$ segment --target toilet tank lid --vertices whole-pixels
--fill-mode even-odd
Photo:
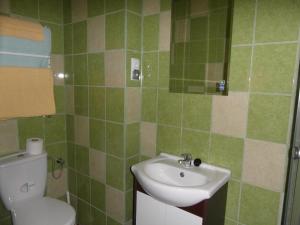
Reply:
[[[22,152],[18,153],[10,155],[0,158],[0,168],[2,168],[15,165],[24,163],[30,161],[45,157],[47,156],[47,153],[45,152],[41,153],[43,154],[35,155],[31,155],[26,152]]]

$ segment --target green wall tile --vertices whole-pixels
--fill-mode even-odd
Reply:
[[[49,27],[51,31],[51,46],[52,44],[51,53],[54,54],[63,54],[64,52],[64,42],[63,31],[64,27],[62,25],[58,25],[50,23],[43,23],[43,25]]]
[[[159,52],[159,87],[164,88],[168,88],[169,83],[170,69],[170,52]]]
[[[149,53],[144,53],[143,56],[143,69],[142,67],[143,75],[143,86],[146,87],[157,87],[158,79],[158,53],[156,52],[153,52]]]
[[[211,122],[212,96],[196,95],[189,95],[185,94],[183,97],[183,127],[188,128],[190,128],[202,130],[210,130]]]
[[[142,5],[142,0],[127,0],[127,9],[131,11],[133,11],[137,13],[141,13]]]
[[[106,119],[109,120],[119,122],[123,122],[124,120],[124,89],[122,88],[107,88],[106,91]]]
[[[67,141],[75,142],[74,141],[74,136],[75,138],[74,132],[75,134],[74,129],[74,116],[70,115],[66,115],[66,135]]]
[[[234,178],[239,179],[241,176],[242,165],[243,153],[244,143],[243,139],[239,138],[235,138],[221,135],[213,134],[211,138],[212,138],[211,143],[211,149],[209,161],[213,164],[214,164],[227,168],[231,170],[231,177]]]
[[[69,85],[74,83],[73,65],[73,56],[65,56],[64,59],[64,71],[66,76],[65,79],[65,84],[69,84]]]
[[[156,122],[157,101],[157,89],[155,88],[143,88],[142,91],[142,120],[145,121],[152,122]]]
[[[203,15],[205,16],[194,17],[196,18],[191,18],[190,23],[190,39],[191,41],[202,40],[207,40],[208,36],[208,16],[207,16]],[[210,27],[211,25],[213,13],[210,18]],[[212,38],[211,35],[210,38]]]
[[[91,17],[100,15],[104,14],[104,0],[89,0],[87,1],[88,9],[88,16]]]
[[[183,129],[182,138],[182,152],[187,153],[191,153],[194,159],[195,158],[199,158],[203,161],[208,161],[209,144],[209,140],[210,138],[208,133],[201,132],[192,130],[189,130]]]
[[[90,87],[89,90],[89,116],[93,118],[104,119],[105,119],[105,88],[101,87]]]
[[[79,224],[89,224],[91,219],[90,205],[86,203],[85,202],[78,199],[77,214],[77,220]]]
[[[71,24],[69,24],[64,26],[64,53],[67,54],[72,54],[73,50],[73,25]]]
[[[89,173],[89,149],[87,147],[79,146],[81,145],[77,145],[75,146],[76,154],[76,167],[77,171],[83,174],[88,175]]]
[[[248,91],[249,82],[250,70],[251,57],[252,49],[249,47],[235,47],[231,49],[230,67],[229,82],[229,90],[232,91]]]
[[[290,110],[291,98],[287,96],[279,96],[257,95],[251,95],[249,109],[248,122],[247,137],[255,139],[264,140],[282,143],[286,143]]]
[[[88,88],[86,87],[75,86],[74,89],[74,93],[75,109],[75,113],[79,115],[88,116]]]
[[[171,93],[170,94],[168,90],[159,90],[158,99],[158,123],[178,126],[181,124],[182,104],[182,98],[180,94]]]
[[[96,54],[88,54],[88,69],[89,85],[104,85],[104,54],[102,53],[98,53]]]
[[[107,225],[121,225],[121,224],[111,218],[112,217],[107,217]]]
[[[76,156],[75,145],[71,143],[68,143],[67,146],[67,163],[68,167],[73,168],[71,169],[75,169],[75,164]]]
[[[126,199],[126,220],[130,220],[132,218],[133,212],[133,191],[128,191],[130,192],[127,192],[125,197]]]
[[[105,152],[105,137],[106,139],[105,132],[105,122],[98,120],[90,119],[90,126],[89,124],[90,130],[90,144],[91,148]]]
[[[127,49],[136,50],[141,50],[141,16],[128,12],[127,15]]]
[[[295,68],[295,61],[297,53],[297,44],[283,44],[281,45],[273,45],[259,46],[255,47],[254,54],[253,76],[251,82],[251,91],[265,92],[278,93],[290,93],[292,92],[294,72]]]
[[[94,208],[91,208],[91,222],[88,224],[95,225],[106,225],[106,218],[105,214],[98,210]]]
[[[271,191],[256,187],[250,185],[244,184],[242,188],[241,204],[240,213],[240,222],[244,224],[259,225],[276,225],[277,223],[279,209],[280,199],[280,193],[273,192]]]
[[[6,217],[10,215],[10,211],[7,210],[4,205],[2,201],[0,201],[0,218],[2,218]]]
[[[106,158],[106,180],[107,184],[122,191],[123,191],[124,187],[124,160],[110,156],[107,155]]]
[[[73,56],[74,64],[74,84],[77,85],[86,85],[88,84],[87,67],[87,57],[84,53],[83,55],[77,55]]]
[[[134,124],[127,125],[126,128],[126,157],[130,157],[138,154],[139,153],[140,143],[140,127],[139,123],[132,123]]]
[[[64,141],[66,137],[65,134],[66,134],[65,121],[65,116],[63,115],[54,115],[56,116],[46,117],[45,120],[45,143],[48,144],[54,143],[57,142]]]
[[[71,23],[72,21],[72,11],[71,0],[63,0],[63,22],[66,23]]]
[[[228,184],[227,200],[226,205],[226,217],[236,220],[237,220],[238,214],[239,205],[240,193],[240,183],[236,181],[232,180],[230,180]]]
[[[77,181],[76,172],[73,170],[69,168],[68,171],[68,188],[70,192],[71,193],[75,195],[77,195],[77,183],[76,185]]]
[[[170,10],[171,9],[171,5],[172,1],[170,0],[161,0],[160,3],[160,10],[163,11]]]
[[[38,18],[38,0],[25,0],[27,1],[21,0],[11,0],[10,3],[10,8],[12,13],[27,17]]]
[[[255,11],[255,4],[256,2],[252,0],[236,0],[234,4],[233,28],[232,35],[232,43],[235,44],[243,44],[252,43],[253,35],[253,27]]]
[[[124,129],[123,125],[112,123],[106,123],[106,150],[108,154],[111,154],[115,156],[122,157],[124,156]]]
[[[179,155],[180,153],[180,137],[181,133],[180,128],[171,127],[163,126],[158,126],[157,143],[157,153],[161,153],[161,152],[173,154],[175,155]]]
[[[73,52],[76,53],[85,53],[87,50],[87,25],[86,21],[81,21],[83,22],[74,23],[73,26]]]
[[[129,158],[131,159],[126,160],[126,190],[131,190],[133,187],[133,176],[130,169],[132,165],[139,163],[139,157],[138,155],[134,157]]]
[[[300,15],[299,13],[300,9],[300,5],[299,1],[287,0],[275,0],[271,1],[265,0],[259,0],[258,5],[256,23],[256,41],[259,42],[285,41],[293,41],[298,40],[298,31],[300,23]],[[275,26],[270,24],[277,24]]]
[[[144,51],[146,51],[157,50],[159,41],[158,42],[159,36],[158,38],[159,30],[159,16],[158,14],[156,15],[146,16],[144,17],[143,26],[143,47]]]
[[[105,185],[97,181],[93,180],[91,180],[91,204],[95,207],[105,212]]]
[[[90,202],[91,193],[91,189],[90,184],[91,186],[90,179],[88,176],[82,175],[78,173],[77,176],[77,183],[78,197],[88,202]]]
[[[30,118],[24,118],[18,119],[18,123],[19,139],[19,145],[21,149],[25,149],[26,145],[26,139],[28,138],[35,137],[44,138],[44,119],[41,117],[32,117]]]
[[[125,0],[115,0],[113,1],[109,0],[105,0],[105,10],[106,12],[110,12],[120,10],[125,8]]]
[[[54,95],[55,99],[56,113],[64,113],[65,111],[65,90],[64,86],[54,86]]]
[[[53,167],[52,160],[54,160],[60,158],[61,158],[66,161],[67,159],[67,148],[66,143],[59,143],[57,144],[53,144],[46,146],[46,152],[49,154],[47,155],[53,159],[48,158],[48,172],[51,172],[54,168],[54,170],[58,170],[57,163],[53,169]]]
[[[120,49],[124,48],[125,32],[125,13],[123,12],[117,12],[119,13],[110,14],[106,16],[105,38],[106,45],[106,49]]]
[[[39,16],[41,20],[50,21],[48,22],[62,23],[63,9],[62,1],[60,0],[50,0],[52,1],[46,0],[39,0]]]

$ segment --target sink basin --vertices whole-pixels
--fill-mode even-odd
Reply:
[[[229,170],[215,166],[203,163],[198,167],[185,168],[185,167],[178,163],[179,157],[163,153],[161,153],[158,157],[133,165],[131,169],[135,177],[144,190],[152,197],[167,204],[179,207],[186,207],[194,205],[213,196],[222,186],[228,182],[231,173]]]

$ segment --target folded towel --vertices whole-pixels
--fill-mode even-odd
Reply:
[[[51,51],[51,32],[49,28],[45,27],[44,29],[43,27],[43,33],[45,37],[46,38],[42,41],[36,41],[6,36],[0,36],[0,52],[10,52],[17,53],[32,54],[49,56]]]
[[[6,36],[10,36],[27,39],[37,41],[42,41],[44,38],[43,27],[38,23],[36,23],[15,18],[0,15],[0,35]]]
[[[49,64],[49,60],[51,58],[47,56],[31,55],[33,56],[24,55],[20,55],[14,54],[16,55],[10,54],[6,54],[2,52],[0,52],[0,68],[1,66],[8,67],[23,67],[42,68],[48,68]]]
[[[0,119],[4,119],[20,117],[27,117],[43,115],[50,115],[55,113],[55,106],[53,88],[53,75],[51,69],[24,68],[0,67]]]

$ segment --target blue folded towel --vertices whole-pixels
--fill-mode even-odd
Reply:
[[[44,30],[45,39],[42,41],[35,41],[5,36],[0,36],[0,66],[7,66],[28,67],[34,67],[39,68],[44,67],[48,67],[48,65],[51,49],[51,33],[50,29],[45,27]]]

